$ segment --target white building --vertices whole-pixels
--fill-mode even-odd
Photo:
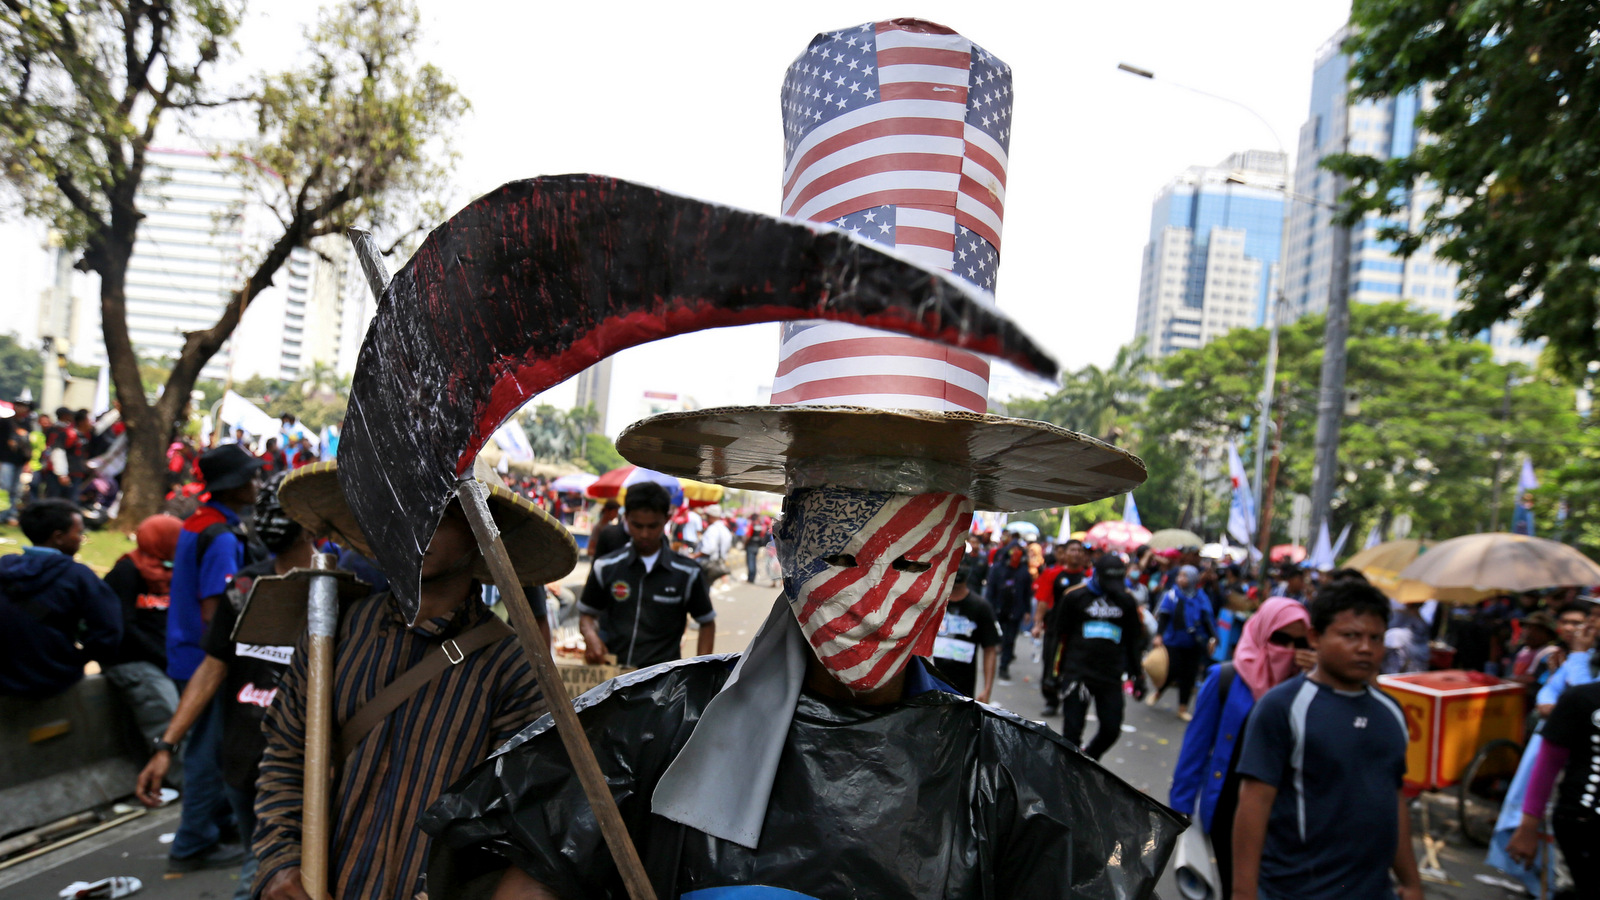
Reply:
[[[1193,166],[1171,181],[1158,194],[1152,206],[1151,228],[1142,266],[1136,335],[1146,338],[1145,352],[1156,359],[1180,350],[1198,348],[1234,328],[1261,325],[1269,297],[1273,295],[1281,242],[1286,162],[1281,153],[1254,150],[1233,154],[1216,166]]]
[[[1338,201],[1339,179],[1320,165],[1326,156],[1346,152],[1389,158],[1408,156],[1419,139],[1415,116],[1428,97],[1411,91],[1393,98],[1348,103],[1348,58],[1339,50],[1347,32],[1342,30],[1320,48],[1314,70],[1309,116],[1299,135],[1292,191],[1317,202],[1290,202],[1288,212],[1284,290],[1289,318],[1325,311],[1333,282],[1336,235],[1332,208]],[[1458,309],[1458,266],[1433,255],[1433,246],[1425,245],[1408,259],[1397,255],[1395,244],[1378,236],[1386,220],[1373,214],[1347,231],[1349,301],[1370,303],[1400,300],[1447,318]],[[1517,340],[1515,326],[1501,323],[1479,337],[1491,344],[1496,361],[1535,363],[1543,343],[1527,344]],[[1408,228],[1417,229],[1437,194],[1421,189],[1412,193],[1398,217]]]
[[[127,317],[130,337],[141,356],[174,357],[182,350],[185,332],[211,328],[254,265],[277,223],[236,171],[234,159],[191,150],[159,149],[148,152],[147,173],[137,201],[143,216],[126,278]],[[255,298],[226,344],[205,366],[201,377],[245,379],[254,375],[288,379],[300,377],[316,361],[332,365],[342,374],[352,373],[360,343],[375,306],[345,239],[330,235],[316,240],[315,248],[296,248],[274,278],[274,284]],[[97,303],[80,300],[74,307],[73,359],[97,366],[105,361]]]

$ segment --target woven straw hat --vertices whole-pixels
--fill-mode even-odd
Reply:
[[[522,585],[541,585],[559,580],[576,568],[578,547],[568,529],[541,508],[504,486],[491,470],[479,464],[473,474],[489,488],[488,505]],[[370,558],[374,555],[339,485],[336,461],[315,463],[290,472],[279,485],[279,503],[288,515],[318,536],[327,537]],[[473,564],[473,576],[483,583],[493,584],[486,562],[481,557]]]
[[[1144,468],[1136,456],[1097,440],[1043,422],[956,411],[879,410],[862,407],[782,405],[734,407],[657,415],[626,428],[616,443],[621,454],[640,466],[736,488],[784,493],[795,487],[818,484],[896,492],[952,491],[971,498],[977,509],[1012,511],[1081,504],[1125,491],[1144,480]]]

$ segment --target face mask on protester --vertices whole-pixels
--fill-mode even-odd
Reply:
[[[963,542],[971,523],[972,501],[954,493],[900,494],[825,487],[799,490],[785,500],[785,515],[774,537],[789,604],[815,654],[834,678],[856,693],[871,692],[903,669],[911,656],[930,653],[960,559]]]

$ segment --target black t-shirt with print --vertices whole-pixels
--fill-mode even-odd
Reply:
[[[1545,740],[1569,750],[1570,755],[1564,769],[1556,807],[1557,811],[1594,818],[1600,815],[1600,681],[1569,688],[1563,693],[1545,724],[1542,733]]]
[[[998,647],[1001,641],[995,614],[989,604],[980,598],[969,594],[965,599],[948,604],[936,638],[932,658],[938,671],[950,684],[969,696],[975,696],[978,680],[979,647]]]
[[[233,602],[218,604],[204,644],[205,653],[227,665],[227,672],[217,695],[223,711],[222,761],[224,777],[229,785],[240,790],[253,790],[265,744],[261,723],[276,694],[279,682],[292,657],[293,646],[274,647],[239,644],[230,639],[238,616]],[[248,595],[250,582],[256,577],[275,575],[274,561],[266,560],[241,568],[236,574],[227,596],[231,599]]]

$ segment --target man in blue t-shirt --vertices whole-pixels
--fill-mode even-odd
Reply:
[[[1234,900],[1372,900],[1395,897],[1388,871],[1396,875],[1403,900],[1421,900],[1422,890],[1410,836],[1408,807],[1401,791],[1409,729],[1399,705],[1369,683],[1380,672],[1389,608],[1387,598],[1363,579],[1347,578],[1326,583],[1310,606],[1312,626],[1309,636],[1318,661],[1312,672],[1292,678],[1262,696],[1249,720],[1237,770],[1241,782],[1234,831]]]
[[[236,444],[226,444],[204,452],[198,462],[210,499],[185,521],[174,556],[169,601],[167,638],[168,672],[181,691],[205,657],[204,640],[206,629],[235,572],[265,555],[263,550],[252,550],[239,513],[253,510],[258,491],[257,473],[264,463]],[[184,797],[180,823],[169,851],[168,872],[176,874],[205,868],[235,866],[243,859],[243,848],[223,842],[234,828],[224,788],[220,757],[221,715],[215,704],[207,706],[191,728],[183,758]],[[175,748],[159,740],[152,749],[172,752]]]

